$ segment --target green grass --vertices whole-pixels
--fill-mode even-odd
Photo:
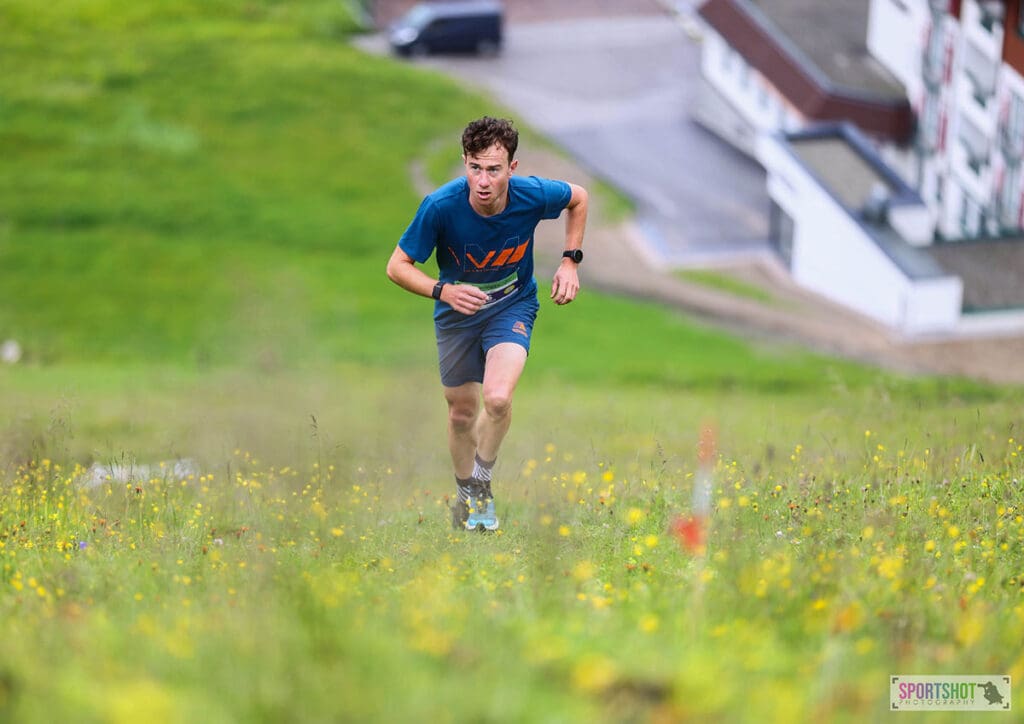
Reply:
[[[264,3],[235,10],[233,3],[185,5],[176,13],[152,9],[153,17],[130,3],[80,4],[35,19],[25,3],[5,4],[6,24],[28,26],[18,42],[4,43],[3,65],[22,70],[0,78],[0,141],[6,156],[0,175],[0,284],[17,303],[1,307],[0,329],[23,342],[29,360],[48,363],[66,359],[234,362],[262,355],[267,339],[288,327],[296,355],[332,360],[348,356],[336,343],[342,331],[409,308],[376,294],[386,257],[416,201],[406,172],[411,155],[487,107],[436,76],[412,72],[398,63],[365,58],[311,19],[343,7],[337,3]],[[45,32],[56,39],[42,64],[36,35]]]
[[[189,440],[189,425],[209,424],[204,461],[195,475],[172,475],[173,449],[164,452],[168,466],[132,480],[82,488],[78,470],[40,461],[9,473],[0,496],[4,566],[0,581],[3,705],[15,720],[129,721],[134,719],[232,721],[389,720],[413,715],[431,720],[712,719],[737,721],[814,719],[857,721],[882,716],[890,672],[1022,672],[1019,650],[1004,643],[1024,634],[1020,443],[1010,436],[1021,400],[886,399],[891,389],[835,389],[824,405],[805,395],[590,385],[529,375],[517,401],[517,422],[498,467],[503,532],[496,536],[453,534],[448,528],[440,395],[409,395],[387,370],[338,370],[338,381],[275,376],[264,379],[152,377],[138,381],[154,419],[176,443]],[[720,430],[707,558],[686,552],[667,531],[673,518],[688,512],[697,475],[696,440],[703,420]],[[181,430],[182,416],[162,398],[195,404],[194,418]],[[406,377],[413,388],[433,385],[431,372]],[[58,450],[62,429],[57,415],[48,449]],[[115,449],[102,462],[133,462]]]
[[[18,338],[27,359],[0,371],[0,720],[107,722],[802,720],[862,721],[884,717],[890,673],[1009,673],[1023,680],[1024,578],[1020,425],[1024,390],[949,378],[912,378],[778,344],[749,343],[663,307],[589,292],[565,309],[543,301],[533,346],[497,471],[501,535],[471,536],[448,529],[445,497],[452,491],[428,303],[387,283],[382,267],[420,198],[409,179],[410,162],[422,159],[431,178],[450,175],[460,130],[469,117],[507,112],[431,73],[355,52],[344,41],[355,26],[343,2],[157,2],[0,2],[0,290],[0,338]],[[692,508],[694,481],[704,473],[714,478],[706,555],[679,546],[668,527]],[[704,424],[719,430],[710,472],[697,463],[697,439]],[[613,223],[629,208],[615,193],[597,193],[594,213]],[[135,470],[131,479],[82,483],[101,466]]]

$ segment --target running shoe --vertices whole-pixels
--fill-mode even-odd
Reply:
[[[469,507],[467,503],[457,498],[450,509],[452,514],[452,525],[453,529],[464,529],[469,515]]]
[[[464,484],[457,482],[457,494],[454,502],[451,508],[452,518],[452,525],[454,529],[462,529],[466,527],[467,519],[470,513],[471,504],[476,495],[478,483],[474,480],[470,479]]]
[[[499,529],[499,521],[496,515],[494,501],[491,489],[490,482],[481,482],[477,481],[468,505],[469,509],[464,525],[468,530],[482,530],[493,531]]]

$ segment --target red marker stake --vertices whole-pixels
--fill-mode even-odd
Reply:
[[[678,516],[672,525],[671,531],[685,551],[690,554],[702,557],[706,555],[707,530],[710,510],[713,470],[716,454],[716,430],[713,424],[705,423],[702,428],[698,445],[698,470],[696,475],[692,498],[691,513],[690,517]]]

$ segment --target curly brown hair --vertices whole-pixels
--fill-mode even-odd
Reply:
[[[511,120],[494,118],[486,116],[470,123],[465,129],[462,136],[463,153],[467,156],[476,155],[497,144],[505,148],[508,152],[508,158],[510,163],[517,149],[518,143],[518,131],[514,128]]]

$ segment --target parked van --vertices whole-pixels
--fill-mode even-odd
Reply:
[[[455,0],[446,2],[424,2],[415,6],[391,26],[389,39],[393,50],[402,55],[424,55],[432,53],[476,53],[488,55],[498,53],[502,43],[503,9],[501,2],[493,0]]]

